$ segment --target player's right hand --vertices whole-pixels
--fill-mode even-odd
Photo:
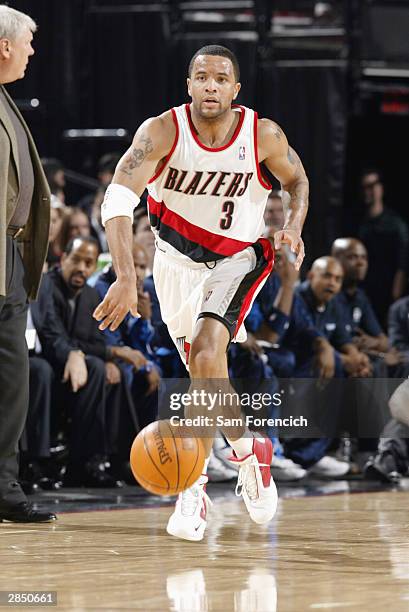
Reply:
[[[98,305],[93,314],[94,318],[101,322],[99,326],[100,331],[108,328],[112,331],[115,331],[130,311],[134,317],[139,317],[138,308],[138,300],[136,284],[134,281],[125,281],[117,279],[110,287],[103,301]]]
[[[305,254],[304,244],[300,234],[297,230],[289,229],[284,229],[277,231],[274,235],[274,247],[276,251],[281,249],[283,244],[288,244],[292,252],[296,257],[294,264],[295,269],[299,271],[301,267]]]

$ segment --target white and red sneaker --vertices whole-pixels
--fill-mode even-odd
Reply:
[[[252,453],[242,458],[238,458],[234,451],[230,461],[239,466],[239,470],[238,481],[236,487],[236,496],[242,496],[248,511],[252,520],[260,525],[269,522],[274,516],[277,510],[278,498],[277,490],[270,470],[270,466],[273,454],[273,447],[270,439],[264,437],[264,443],[254,437]]]
[[[189,488],[179,494],[173,514],[170,516],[167,527],[167,533],[176,537],[192,541],[199,541],[203,539],[204,534],[207,524],[207,517],[208,509],[212,503],[205,490],[208,479],[207,475],[201,475],[201,477]]]

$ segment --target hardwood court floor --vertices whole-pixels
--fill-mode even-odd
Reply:
[[[58,610],[131,610],[193,612],[219,611],[228,612],[298,612],[314,610],[345,610],[349,612],[408,612],[409,605],[409,492],[380,492],[285,499],[281,500],[277,516],[267,528],[254,525],[246,514],[241,500],[231,496],[216,500],[205,540],[198,544],[170,538],[164,529],[171,508],[158,506],[135,509],[60,514],[58,523],[44,526],[0,524],[0,590],[53,590],[58,592]]]

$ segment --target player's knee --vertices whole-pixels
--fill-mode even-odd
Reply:
[[[194,345],[192,348],[189,360],[189,367],[191,375],[195,378],[211,378],[219,375],[220,365],[220,358],[216,350],[210,347],[199,347],[196,351]]]

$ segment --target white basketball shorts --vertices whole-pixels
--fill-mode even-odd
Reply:
[[[156,250],[153,268],[154,282],[160,305],[162,318],[165,323],[185,365],[188,365],[190,347],[196,322],[203,317],[212,317],[223,323],[229,331],[231,341],[244,342],[247,336],[243,323],[252,306],[254,300],[264,284],[273,267],[274,255],[270,242],[265,239],[260,239],[251,246],[232,256],[208,264],[182,260],[175,255],[172,249],[163,248],[163,240]]]

